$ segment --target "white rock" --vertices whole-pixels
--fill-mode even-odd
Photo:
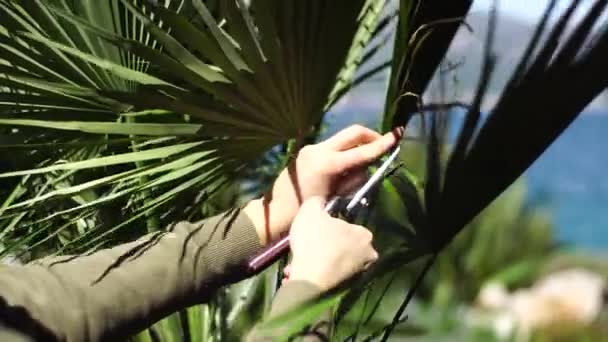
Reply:
[[[569,269],[552,274],[540,280],[533,288],[534,295],[537,300],[541,302],[544,310],[551,310],[545,314],[548,318],[548,323],[571,323],[587,325],[593,322],[598,316],[602,309],[603,301],[603,292],[606,286],[605,280],[597,274],[581,269]]]
[[[515,332],[518,340],[527,340],[531,331],[551,326],[583,326],[591,324],[601,312],[603,303],[603,293],[607,283],[601,276],[583,269],[568,269],[551,274],[541,279],[531,288],[518,290],[510,295],[503,284],[493,283],[487,284],[481,289],[476,302],[480,308],[493,314],[492,326],[497,336],[505,338],[511,336]]]
[[[507,290],[505,286],[501,283],[493,282],[483,286],[478,295],[477,302],[478,306],[483,309],[492,310],[504,309],[508,303],[509,299],[509,295]]]

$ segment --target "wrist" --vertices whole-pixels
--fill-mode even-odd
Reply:
[[[263,197],[257,199],[251,200],[243,209],[254,225],[260,241],[261,245],[265,245],[287,232],[295,215],[290,213],[285,207],[281,208],[280,203],[267,199],[267,197]]]

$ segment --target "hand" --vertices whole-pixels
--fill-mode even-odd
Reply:
[[[306,280],[316,285],[323,291],[329,290],[362,271],[378,259],[378,255],[371,244],[373,236],[371,232],[362,226],[354,225],[328,215],[324,210],[325,201],[319,197],[313,197],[304,203],[296,217],[290,231],[290,241],[293,258],[288,273],[289,281],[300,280]]]
[[[337,193],[345,193],[366,181],[366,167],[387,152],[398,140],[403,133],[403,129],[399,128],[383,136],[374,131],[359,125],[354,125],[343,130],[321,143],[305,146],[287,168],[280,173],[270,192],[260,199],[252,201],[246,206],[245,211],[255,224],[262,245],[272,240],[287,232],[302,203],[313,196],[319,196],[327,200],[331,196]]]

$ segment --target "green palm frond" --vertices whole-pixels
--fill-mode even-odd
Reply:
[[[566,34],[564,29],[571,21],[573,12],[579,7],[579,1],[573,1],[569,9],[553,27],[546,42],[537,48],[537,39],[544,32],[549,9],[544,21],[540,24],[535,37],[497,103],[482,123],[475,111],[479,111],[479,100],[467,116],[465,127],[469,127],[470,133],[462,132],[446,168],[445,183],[437,204],[443,214],[436,216],[435,226],[445,232],[439,245],[446,243],[466,224],[510,185],[528,168],[579,115],[589,103],[608,87],[608,71],[602,65],[608,58],[608,25],[602,17],[608,5],[607,0],[596,0],[570,34]],[[456,197],[463,191],[467,191],[468,199],[465,204]]]
[[[573,23],[573,14],[580,6],[581,1],[573,0],[570,6],[549,31],[546,40],[540,39],[547,32],[548,20],[557,2],[551,2],[514,74],[494,106],[484,119],[479,111],[495,61],[491,48],[495,18],[494,12],[488,33],[486,54],[477,92],[454,145],[445,165],[437,147],[436,114],[429,118],[431,127],[427,140],[424,200],[413,198],[408,189],[401,198],[407,208],[424,208],[423,219],[411,220],[403,225],[401,251],[388,256],[379,262],[371,278],[385,274],[397,265],[410,263],[424,254],[430,254],[431,262],[463,228],[522,175],[525,171],[579,115],[589,103],[608,87],[608,73],[603,65],[608,58],[608,27],[605,17],[608,0],[596,0],[585,13],[582,20]],[[419,283],[415,283],[405,296],[402,305],[390,324],[385,327],[382,341],[386,340],[395,326],[401,322],[404,309]],[[411,228],[424,234],[409,234]],[[574,28],[570,33],[565,29],[569,24]],[[429,246],[426,251],[419,246]],[[407,111],[397,115],[409,115]],[[412,254],[412,249],[420,252]],[[406,189],[413,188],[411,183]],[[422,274],[429,270],[425,267]]]
[[[368,60],[363,58],[366,44],[377,34],[375,29],[386,0],[338,1],[253,1],[250,6],[241,0],[215,2],[122,0],[73,2],[58,0],[50,1],[0,0],[3,17],[0,30],[0,128],[7,134],[0,148],[13,171],[0,174],[0,181],[11,186],[0,209],[0,236],[4,237],[3,255],[34,243],[62,252],[84,250],[108,241],[139,235],[144,220],[149,231],[157,229],[174,220],[201,216],[188,203],[204,201],[272,147],[294,138],[300,142],[317,129],[324,112],[350,88],[356,69]],[[17,148],[26,154],[14,155],[8,151]]]
[[[596,0],[580,22],[571,23],[572,15],[580,3],[575,0],[550,31],[545,41],[538,39],[547,31],[548,19],[553,10],[555,2],[548,9],[519,65],[493,108],[483,118],[480,109],[495,59],[491,51],[493,29],[488,32],[486,56],[476,96],[471,105],[456,141],[445,163],[438,144],[437,115],[425,117],[427,131],[423,190],[419,190],[410,177],[399,176],[399,181],[392,181],[403,202],[404,210],[408,211],[408,222],[402,223],[408,251],[423,246],[428,246],[426,253],[438,252],[469,222],[520,176],[568,126],[592,100],[608,87],[608,74],[599,62],[608,59],[608,28],[602,16],[608,5],[608,0]],[[567,35],[565,27],[573,23],[574,30]],[[422,234],[409,234],[412,229]],[[408,116],[409,111],[396,113]],[[429,241],[418,241],[420,237]],[[466,193],[466,200],[461,199]]]
[[[401,8],[393,55],[390,81],[385,104],[385,110],[382,127],[385,132],[398,125],[406,126],[413,114],[419,111],[422,96],[449,47],[451,42],[464,20],[473,2],[469,0],[442,1],[438,0],[400,0]]]
[[[399,173],[383,186],[379,206],[390,206],[381,210],[382,215],[391,212],[398,216],[397,220],[382,216],[375,233],[389,235],[390,243],[382,246],[382,257],[362,276],[348,286],[337,310],[337,324],[349,319],[365,325],[365,317],[358,309],[368,310],[366,299],[372,292],[380,290],[383,279],[402,266],[429,255],[417,279],[404,295],[402,304],[390,323],[365,339],[386,341],[398,324],[404,322],[403,311],[435,258],[464,227],[521,176],[526,169],[537,159],[583,110],[589,103],[608,87],[608,72],[604,65],[608,57],[608,28],[605,17],[608,0],[595,0],[580,22],[573,22],[572,16],[582,1],[573,0],[569,8],[549,30],[546,40],[540,39],[545,33],[556,2],[552,1],[512,78],[494,106],[484,117],[479,110],[496,60],[492,53],[493,29],[488,32],[486,54],[477,92],[456,141],[448,156],[441,155],[438,132],[438,113],[422,118],[426,127],[424,153],[412,152],[426,156],[426,164],[423,168],[424,186],[420,189],[416,179],[409,176],[407,170]],[[410,83],[405,76],[406,82],[389,87],[389,97],[412,94],[416,101],[413,107],[386,101],[385,125],[408,121],[412,114],[421,111],[413,88],[424,90],[425,82]],[[282,323],[303,325],[309,322],[303,313],[293,320],[288,317],[277,319]],[[394,66],[391,81],[403,76]],[[398,57],[406,61],[409,50],[402,50]],[[330,305],[325,302],[315,304],[319,310]],[[495,11],[489,27],[495,27]],[[357,339],[356,332],[346,338]],[[394,229],[385,228],[390,224],[397,225]],[[447,46],[445,40],[435,44]],[[573,27],[572,31],[565,30],[568,25]],[[404,28],[401,17],[399,28]],[[402,5],[412,5],[405,0]],[[378,303],[385,297],[381,294]],[[354,332],[347,328],[348,335]]]

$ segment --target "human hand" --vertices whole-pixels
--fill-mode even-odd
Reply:
[[[293,256],[288,272],[289,281],[300,280],[306,280],[316,285],[323,291],[331,289],[367,268],[371,264],[377,260],[378,256],[372,245],[373,234],[364,227],[352,224],[330,216],[324,209],[325,201],[320,197],[312,197],[303,204],[292,225],[290,232],[290,243]]]
[[[260,199],[252,201],[245,207],[245,211],[255,224],[262,245],[280,236],[288,230],[302,203],[313,196],[320,196],[326,200],[331,196],[338,193],[346,193],[366,181],[366,167],[387,152],[399,139],[403,133],[403,129],[399,128],[383,135],[362,126],[355,125],[342,130],[323,142],[303,147],[295,158],[286,169],[281,172],[270,192]]]

